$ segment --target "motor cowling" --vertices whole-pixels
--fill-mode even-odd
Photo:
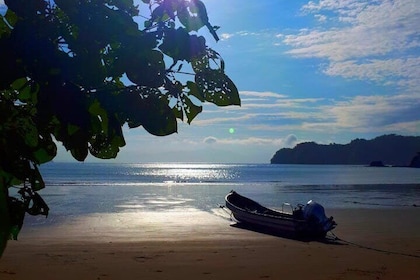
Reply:
[[[312,225],[318,227],[324,231],[326,232],[334,228],[335,222],[334,222],[332,217],[329,218],[326,216],[324,207],[318,203],[314,201],[310,200],[305,206],[303,210],[303,213],[305,220],[309,221]]]

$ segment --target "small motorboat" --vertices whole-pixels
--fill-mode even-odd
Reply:
[[[333,219],[333,217],[327,218],[323,206],[311,200],[305,205],[299,204],[295,209],[289,203],[284,203],[281,211],[275,210],[265,207],[254,201],[237,193],[236,191],[231,191],[226,195],[225,200],[226,206],[231,212],[234,218],[239,222],[252,227],[262,227],[280,234],[292,234],[301,237],[308,237],[323,238],[330,231],[335,228],[337,224]],[[290,211],[285,211],[285,206],[290,207]]]

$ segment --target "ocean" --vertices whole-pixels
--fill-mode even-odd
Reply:
[[[326,210],[330,208],[373,208],[412,207],[420,205],[420,169],[393,167],[380,168],[361,166],[337,165],[298,165],[175,163],[130,164],[104,163],[60,163],[52,162],[40,167],[47,187],[39,192],[50,207],[49,219],[42,217],[29,218],[24,226],[39,226],[59,223],[67,219],[90,214],[125,213],[148,211],[186,211],[192,209],[214,213],[220,205],[224,205],[224,197],[230,190],[234,190],[257,201],[266,206],[281,209],[283,203],[298,204],[313,200],[323,205]]]

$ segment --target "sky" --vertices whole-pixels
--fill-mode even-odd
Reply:
[[[115,161],[122,162],[204,162],[231,163],[268,163],[277,150],[292,147],[301,142],[314,141],[320,144],[338,143],[345,144],[356,138],[371,139],[384,134],[420,135],[420,6],[418,0],[322,0],[318,1],[284,0],[262,0],[258,1],[230,0],[202,0],[206,5],[211,24],[222,27],[218,30],[221,41],[215,42],[209,33],[205,33],[208,45],[220,53],[226,64],[226,73],[235,83],[240,93],[241,106],[220,107],[205,103],[203,111],[191,124],[179,123],[178,134],[162,137],[151,136],[142,129],[124,130],[127,144],[121,151]],[[61,147],[56,161],[69,160],[69,155]],[[95,161],[91,157],[86,161]]]

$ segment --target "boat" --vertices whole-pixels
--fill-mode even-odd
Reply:
[[[308,237],[321,238],[325,237],[327,233],[335,228],[337,224],[332,217],[327,218],[323,206],[311,200],[305,205],[299,204],[295,209],[290,203],[283,203],[281,211],[268,208],[251,199],[241,195],[233,190],[226,195],[225,199],[226,207],[230,210],[232,215],[236,221],[250,227],[257,227],[267,229],[279,234],[291,234],[300,237]]]

